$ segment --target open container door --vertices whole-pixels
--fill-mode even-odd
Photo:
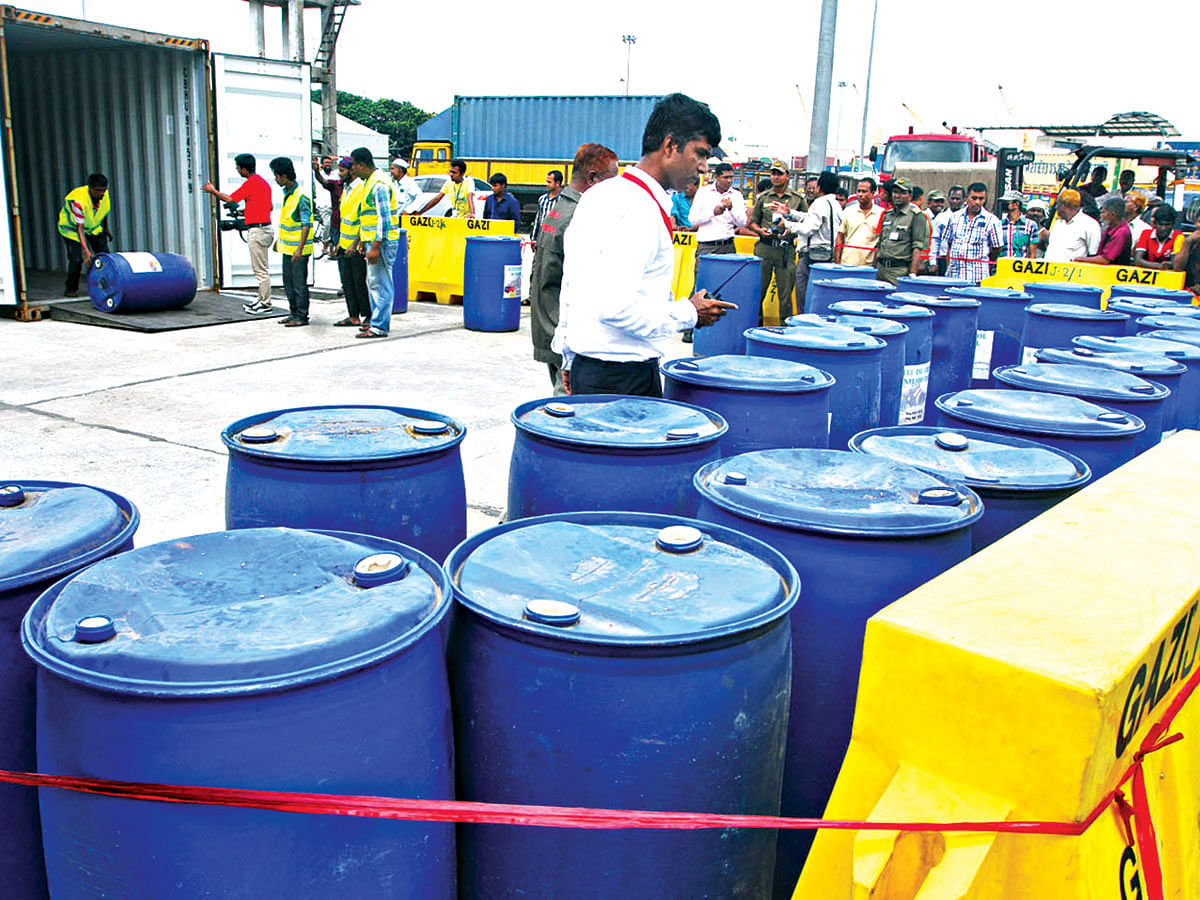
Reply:
[[[277,224],[283,193],[275,184],[269,165],[271,159],[282,156],[292,160],[301,185],[311,189],[311,165],[312,139],[310,69],[306,63],[219,54],[213,54],[212,62],[216,124],[216,166],[212,181],[222,193],[231,194],[242,182],[236,171],[233,158],[242,153],[252,153],[257,159],[257,171],[273,188],[273,223]],[[248,245],[238,232],[227,231],[220,234],[222,287],[249,287],[257,284],[251,269]],[[272,252],[269,261],[273,284],[282,284],[281,256]]]
[[[14,193],[10,185],[9,178],[13,168],[13,129],[8,82],[7,51],[3,26],[0,24],[0,85],[3,89],[3,126],[0,130],[0,221],[0,306],[17,306],[16,318],[23,320],[41,316],[39,312],[32,315],[16,279],[17,254],[13,252],[13,222],[17,219],[18,211]]]

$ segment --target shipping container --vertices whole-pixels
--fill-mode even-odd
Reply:
[[[240,183],[232,158],[243,151],[257,156],[259,172],[273,185],[267,163],[275,156],[290,156],[301,178],[310,183],[310,80],[308,64],[210,53],[208,42],[5,7],[0,8],[0,92],[4,99],[5,126],[0,137],[0,204],[8,213],[0,218],[0,305],[18,307],[19,318],[37,317],[36,301],[61,297],[67,258],[63,239],[57,234],[57,217],[65,196],[95,171],[108,175],[114,250],[178,253],[194,264],[200,289],[253,285],[247,246],[237,231],[219,231],[217,219],[225,212],[200,189],[209,180],[228,194]],[[276,209],[283,198],[274,188]]]

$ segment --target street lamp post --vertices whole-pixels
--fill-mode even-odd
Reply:
[[[627,48],[627,68],[625,82],[625,93],[627,97],[630,93],[630,64],[632,47],[636,42],[638,38],[634,35],[627,34],[622,36],[622,40],[625,44]]]

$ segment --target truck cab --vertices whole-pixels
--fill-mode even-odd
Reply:
[[[449,174],[449,164],[452,154],[452,145],[449,141],[417,140],[413,146],[410,175]]]
[[[958,132],[955,128],[951,133],[929,134],[915,134],[911,128],[907,134],[894,135],[889,138],[880,154],[878,147],[871,147],[870,160],[879,163],[880,180],[886,182],[892,178],[898,165],[902,167],[907,163],[956,164],[987,164],[994,161],[996,148],[984,141]]]

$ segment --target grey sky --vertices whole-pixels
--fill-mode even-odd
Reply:
[[[407,99],[434,113],[448,106],[454,94],[592,94],[624,92],[625,56],[622,33],[638,36],[632,59],[632,92],[650,94],[680,90],[712,104],[727,134],[759,152],[781,155],[806,152],[820,0],[767,6],[708,2],[638,6],[527,2],[498,4],[464,0],[444,6],[365,0],[349,10],[339,46],[339,87],[361,94]],[[1145,110],[1167,117],[1187,136],[1200,137],[1200,109],[1194,101],[1194,71],[1175,62],[1168,66],[1137,57],[1138,47],[1176,61],[1185,57],[1169,44],[1173,27],[1190,27],[1195,0],[1165,0],[1153,6],[1152,17],[1137,17],[1127,6],[1081,6],[1056,0],[881,0],[867,141],[909,128],[940,131],[940,124],[995,124],[1011,121],[996,86],[1002,83],[1019,123],[1095,123],[1118,111]],[[78,17],[84,5],[89,19],[210,40],[215,50],[236,53],[254,52],[245,0],[209,0],[201,4],[113,0],[49,0],[24,4],[30,9]],[[841,107],[840,145],[846,153],[859,146],[872,0],[840,0],[835,79],[855,86],[833,91],[830,146]],[[278,48],[278,15],[268,10],[268,39]],[[315,11],[305,21],[313,45],[318,21]],[[1136,20],[1132,31],[1119,23],[1123,8]],[[381,74],[377,63],[382,57],[396,60]],[[1101,72],[1107,59],[1116,59],[1116,68]]]

